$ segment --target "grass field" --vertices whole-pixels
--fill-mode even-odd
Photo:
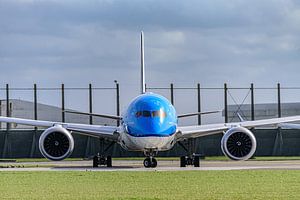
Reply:
[[[3,199],[107,199],[252,199],[300,199],[300,171],[274,170],[255,170],[249,171],[208,171],[146,172],[46,172],[0,172],[0,198]]]

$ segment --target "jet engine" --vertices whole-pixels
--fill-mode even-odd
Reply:
[[[70,132],[61,126],[54,126],[45,130],[40,137],[39,142],[39,149],[43,156],[50,160],[57,161],[62,160],[70,156],[73,151],[74,147],[74,140]]]
[[[243,127],[235,127],[226,131],[221,141],[221,148],[224,154],[228,157],[233,160],[246,160],[252,157],[256,150],[256,145],[257,145],[255,137],[251,131]]]

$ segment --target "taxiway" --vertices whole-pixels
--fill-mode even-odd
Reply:
[[[275,170],[277,169],[300,170],[300,160],[270,161],[256,161],[252,160],[244,161],[210,161],[202,160],[200,163],[200,167],[195,167],[189,166],[183,168],[179,167],[179,160],[167,161],[163,160],[162,162],[158,160],[158,164],[157,168],[144,168],[142,161],[138,160],[113,160],[113,167],[109,168],[105,167],[92,168],[92,161],[71,161],[49,162],[21,162],[17,163],[11,162],[4,163],[2,162],[0,167],[0,171],[173,171],[202,170],[248,170],[271,169]]]

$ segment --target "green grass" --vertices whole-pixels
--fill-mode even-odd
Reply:
[[[0,189],[1,199],[85,199],[207,199],[292,199],[300,199],[300,171],[274,170],[258,170],[246,171],[204,171],[150,172],[47,172],[0,172]]]

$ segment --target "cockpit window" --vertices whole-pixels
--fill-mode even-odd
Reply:
[[[143,111],[143,116],[146,117],[151,117],[151,115],[150,111]]]
[[[137,113],[136,111],[136,116],[137,118],[142,116],[142,111],[138,111]]]
[[[164,118],[166,117],[166,113],[162,110],[159,110],[155,111],[151,111],[153,112],[147,111],[137,111],[135,115],[138,118],[143,116],[144,117],[157,117]]]
[[[152,111],[152,117],[158,117],[165,118],[166,117],[166,113],[162,110],[157,110],[159,111]]]

